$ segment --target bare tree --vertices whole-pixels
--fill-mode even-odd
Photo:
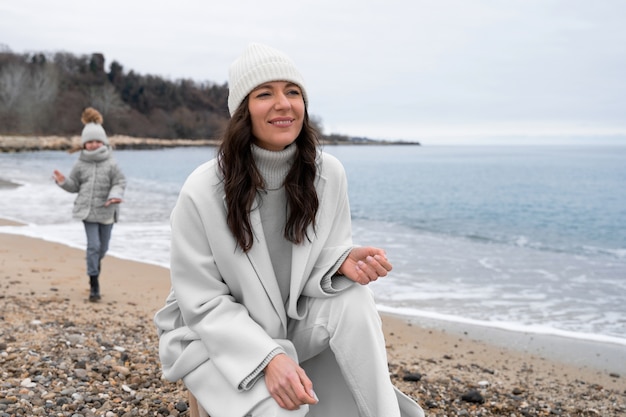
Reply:
[[[0,107],[7,110],[12,109],[18,102],[23,91],[26,81],[28,68],[24,65],[12,63],[0,68]]]
[[[32,68],[24,97],[24,107],[21,112],[24,116],[25,130],[35,133],[41,133],[47,130],[51,122],[51,117],[56,98],[59,90],[59,77],[57,67],[50,63],[43,63]]]
[[[46,64],[31,73],[30,92],[33,100],[39,103],[50,103],[56,98],[58,91],[59,80],[57,68],[50,64]]]

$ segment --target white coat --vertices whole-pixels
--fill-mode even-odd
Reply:
[[[290,294],[286,310],[283,303],[261,225],[260,210],[251,210],[251,222],[255,239],[250,252],[243,253],[227,226],[223,187],[216,160],[209,161],[196,169],[185,182],[171,217],[172,234],[171,267],[172,290],[164,306],[154,317],[160,338],[159,351],[164,377],[172,382],[181,379],[208,413],[215,416],[242,416],[268,395],[262,376],[244,385],[244,380],[257,370],[269,353],[280,347],[297,362],[297,354],[291,342],[286,339],[288,318],[298,320],[306,316],[302,297],[334,297],[322,289],[321,280],[335,273],[345,253],[352,248],[350,212],[347,196],[347,180],[341,163],[332,156],[323,153],[319,156],[317,191],[320,203],[315,229],[308,232],[313,241],[293,246]],[[341,378],[332,354],[325,354],[312,367],[314,389],[324,386],[327,378],[334,381]],[[421,408],[405,395],[396,390],[404,417],[424,416]],[[356,284],[344,277],[333,277],[333,288],[340,290]]]

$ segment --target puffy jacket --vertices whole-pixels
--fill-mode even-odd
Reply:
[[[122,199],[126,186],[126,178],[113,158],[109,147],[103,146],[93,151],[82,150],[79,158],[68,177],[59,186],[66,191],[78,194],[75,200],[73,210],[73,218],[92,222],[107,223],[117,221],[118,217],[119,204],[112,204],[107,207],[103,206],[109,199],[114,198]]]

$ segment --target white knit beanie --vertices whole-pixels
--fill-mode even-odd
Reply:
[[[96,123],[86,123],[82,131],[81,138],[81,142],[83,146],[87,141],[97,140],[101,142],[105,145],[110,145],[105,131],[101,125]]]
[[[307,103],[307,97],[303,78],[291,59],[283,53],[271,47],[257,43],[251,43],[239,58],[231,64],[229,72],[229,87],[228,106],[231,117],[245,98],[254,88],[264,83],[274,81],[286,81],[296,83],[301,89],[305,103]]]
[[[105,145],[110,145],[105,131],[102,126],[103,118],[101,114],[95,109],[91,107],[87,107],[81,115],[81,120],[84,125],[81,136],[81,144],[83,147],[87,141],[96,140],[101,142]]]

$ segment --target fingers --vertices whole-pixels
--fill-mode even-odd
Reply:
[[[282,391],[271,393],[273,397],[277,402],[280,407],[289,410],[295,410],[299,409],[300,405],[299,401],[297,399],[297,395],[290,387]]]
[[[280,407],[290,410],[297,410],[301,405],[308,404],[316,404],[318,401],[312,387],[307,388],[300,383],[295,383],[279,387],[280,388],[270,394],[275,399]]]
[[[315,404],[319,401],[313,389],[313,384],[306,374],[304,370],[301,371],[300,377],[306,396],[304,399],[304,404]]]
[[[312,382],[301,367],[285,354],[279,354],[271,360],[265,370],[266,384],[271,395],[281,408],[291,410],[295,410],[304,404],[314,404],[318,402],[312,388]]]
[[[359,282],[362,284],[366,284],[375,281],[380,277],[385,277],[389,271],[391,271],[392,267],[391,263],[383,256],[378,254],[373,256],[368,256],[363,260],[358,260],[356,267],[359,273]]]
[[[387,258],[383,249],[372,247],[354,247],[351,251],[347,259],[342,264],[339,270],[346,277],[362,285],[366,285],[380,277],[385,277],[392,268],[391,264]]]
[[[118,198],[112,198],[114,199],[110,199],[105,202],[104,206],[107,207],[112,204],[118,204],[122,202],[122,200]]]
[[[377,261],[379,266],[383,268],[384,272],[384,275],[381,274],[380,276],[386,276],[387,272],[391,271],[392,269],[392,265],[389,261],[385,256],[377,255],[375,255],[374,258]]]

